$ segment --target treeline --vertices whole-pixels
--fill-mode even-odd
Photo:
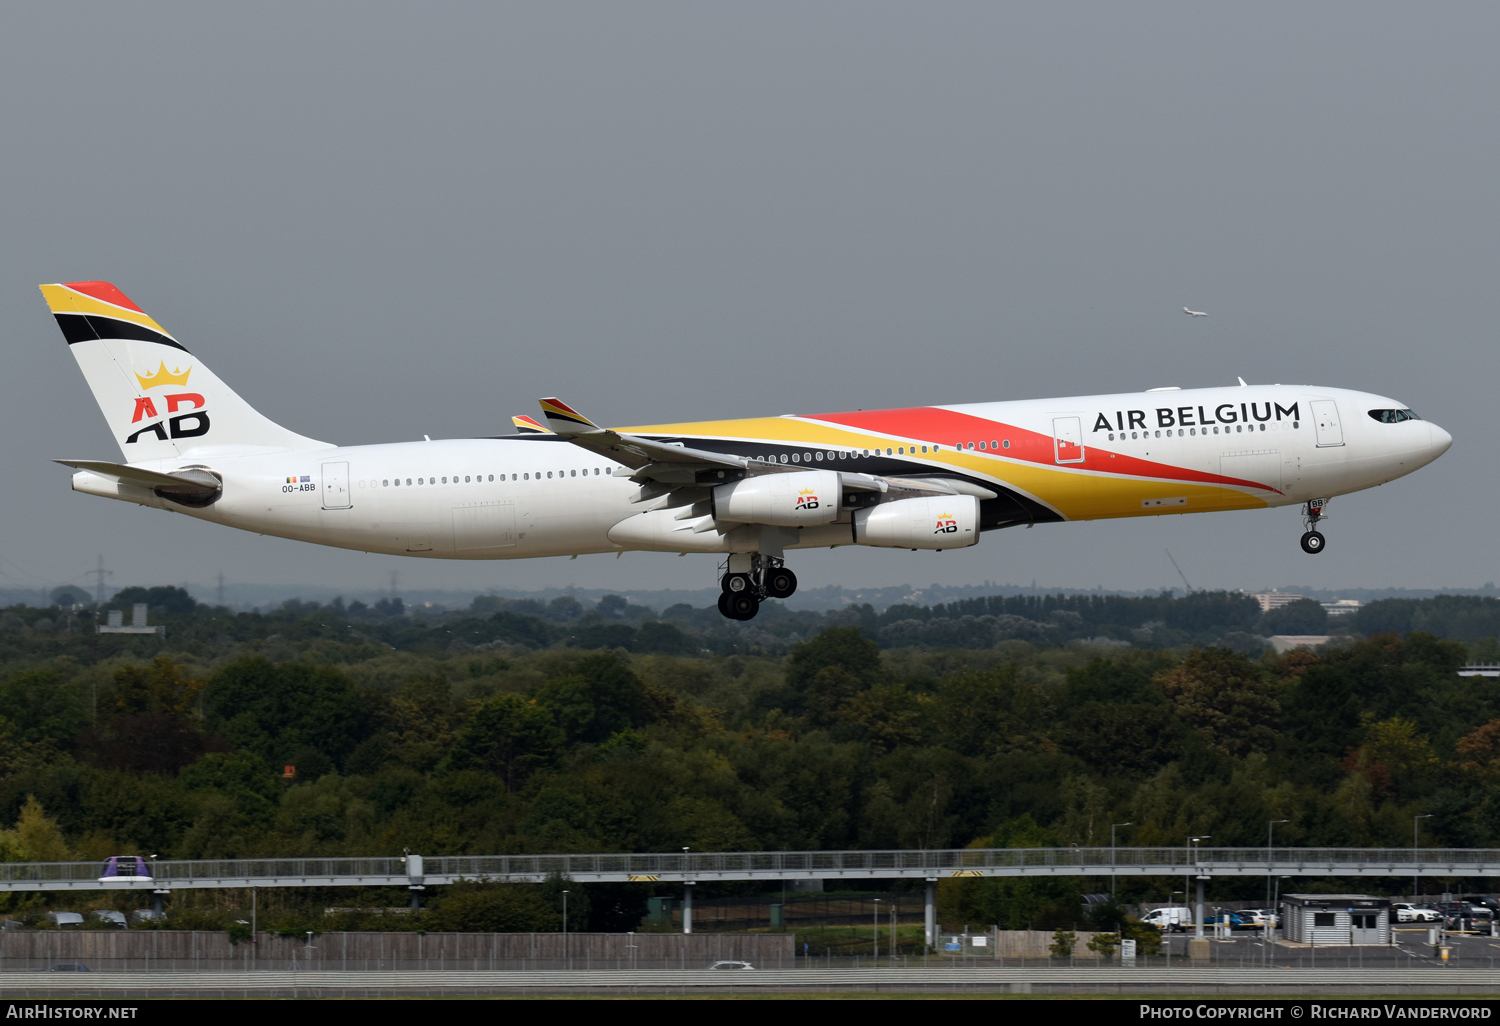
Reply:
[[[1168,846],[1207,833],[1220,845],[1261,845],[1269,819],[1286,845],[1404,846],[1420,813],[1425,844],[1500,845],[1500,688],[1455,671],[1483,650],[1423,632],[1345,638],[1321,653],[1253,654],[1210,642],[1165,646],[1161,634],[1254,638],[1267,622],[1240,597],[1027,599],[817,615],[787,612],[754,635],[698,618],[707,611],[646,611],[616,597],[586,608],[571,600],[529,606],[488,598],[461,612],[377,614],[297,602],[263,615],[199,606],[176,588],[144,595],[168,637],[94,634],[94,611],[8,609],[0,618],[0,823],[0,860],[94,858],[138,852],[183,857],[635,851],[904,848],[1108,844],[1110,824],[1128,822],[1121,843]],[[987,880],[944,884],[945,921],[1039,927],[1076,920],[1078,881]],[[541,922],[549,913],[522,889],[479,889],[448,907],[439,893],[421,922],[459,922]],[[648,891],[592,889],[590,924],[630,920]],[[895,644],[897,633],[969,630],[954,643]],[[1124,884],[1122,898],[1165,898],[1144,881]],[[1438,624],[1445,608],[1435,600],[1412,611]],[[1462,601],[1453,616],[1483,613],[1489,600]],[[985,628],[1009,637],[965,645]]]
[[[753,623],[726,621],[714,608],[678,604],[659,612],[611,594],[589,607],[566,595],[547,603],[480,596],[465,611],[407,608],[398,596],[371,605],[290,601],[270,613],[239,613],[198,603],[180,587],[125,588],[103,610],[13,607],[0,612],[0,665],[47,654],[97,660],[128,650],[139,656],[151,651],[149,641],[126,646],[118,637],[93,636],[94,617],[147,602],[152,622],[166,625],[175,650],[206,655],[232,645],[316,643],[332,661],[365,658],[378,649],[431,655],[517,645],[532,648],[617,649],[639,654],[726,656],[736,654],[785,655],[791,647],[830,627],[855,626],[883,648],[984,649],[1011,643],[1052,646],[1083,642],[1104,648],[1128,646],[1153,650],[1220,645],[1256,656],[1273,634],[1358,636],[1419,631],[1472,644],[1500,636],[1500,599],[1472,596],[1380,600],[1351,615],[1330,617],[1317,601],[1304,600],[1264,614],[1249,595],[1221,592],[1135,597],[1094,595],[1000,596],[929,606],[893,605],[877,613],[868,603],[822,613],[767,602]],[[1500,648],[1480,648],[1478,654],[1500,659]]]

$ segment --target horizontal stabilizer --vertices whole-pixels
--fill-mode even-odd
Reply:
[[[78,460],[55,460],[60,464],[118,481],[152,489],[167,495],[194,495],[206,492],[216,492],[221,486],[219,479],[211,473],[201,470],[188,470],[170,474],[124,465],[100,461]]]

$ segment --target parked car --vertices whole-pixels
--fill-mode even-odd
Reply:
[[[168,918],[165,912],[158,913],[151,909],[135,909],[130,914],[130,922],[158,921],[164,921]]]
[[[1391,905],[1397,922],[1435,922],[1442,918],[1437,910],[1416,905],[1412,903],[1396,902]]]
[[[133,856],[116,856],[108,858],[103,862],[98,879],[100,883],[117,884],[129,883],[144,879],[149,881],[152,877],[151,866],[146,858]]]
[[[1245,919],[1248,929],[1265,929],[1268,925],[1274,928],[1279,925],[1279,917],[1274,909],[1264,908],[1242,910],[1239,914]]]
[[[708,967],[710,970],[725,971],[750,971],[754,970],[754,966],[750,962],[728,960],[730,961],[717,961]]]
[[[81,926],[85,920],[81,914],[72,912],[48,912],[46,918],[55,925],[61,928]]]
[[[1493,912],[1489,908],[1464,901],[1438,903],[1438,909],[1442,916],[1447,929],[1453,930],[1476,929],[1488,930],[1494,918]]]
[[[128,923],[124,914],[120,911],[104,909],[95,909],[92,914],[102,922],[116,928],[123,929],[128,928]]]
[[[1191,909],[1180,906],[1164,906],[1149,911],[1140,918],[1142,922],[1163,931],[1179,932],[1193,926],[1194,921]]]

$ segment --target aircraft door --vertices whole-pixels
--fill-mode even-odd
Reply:
[[[349,485],[349,466],[347,462],[322,464],[322,492],[324,509],[345,509],[353,506]]]
[[[1082,440],[1081,419],[1076,417],[1055,417],[1053,421],[1055,450],[1055,461],[1059,464],[1078,463],[1083,461],[1085,456]]]
[[[1334,400],[1312,400],[1310,404],[1316,429],[1317,447],[1331,447],[1345,445],[1338,410]]]

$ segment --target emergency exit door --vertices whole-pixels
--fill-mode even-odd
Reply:
[[[342,509],[352,507],[352,502],[349,487],[348,462],[343,462],[322,464],[322,493],[324,509]]]
[[[1081,421],[1079,417],[1057,417],[1053,419],[1055,450],[1055,461],[1059,464],[1076,463],[1084,461],[1084,449],[1082,443]]]

